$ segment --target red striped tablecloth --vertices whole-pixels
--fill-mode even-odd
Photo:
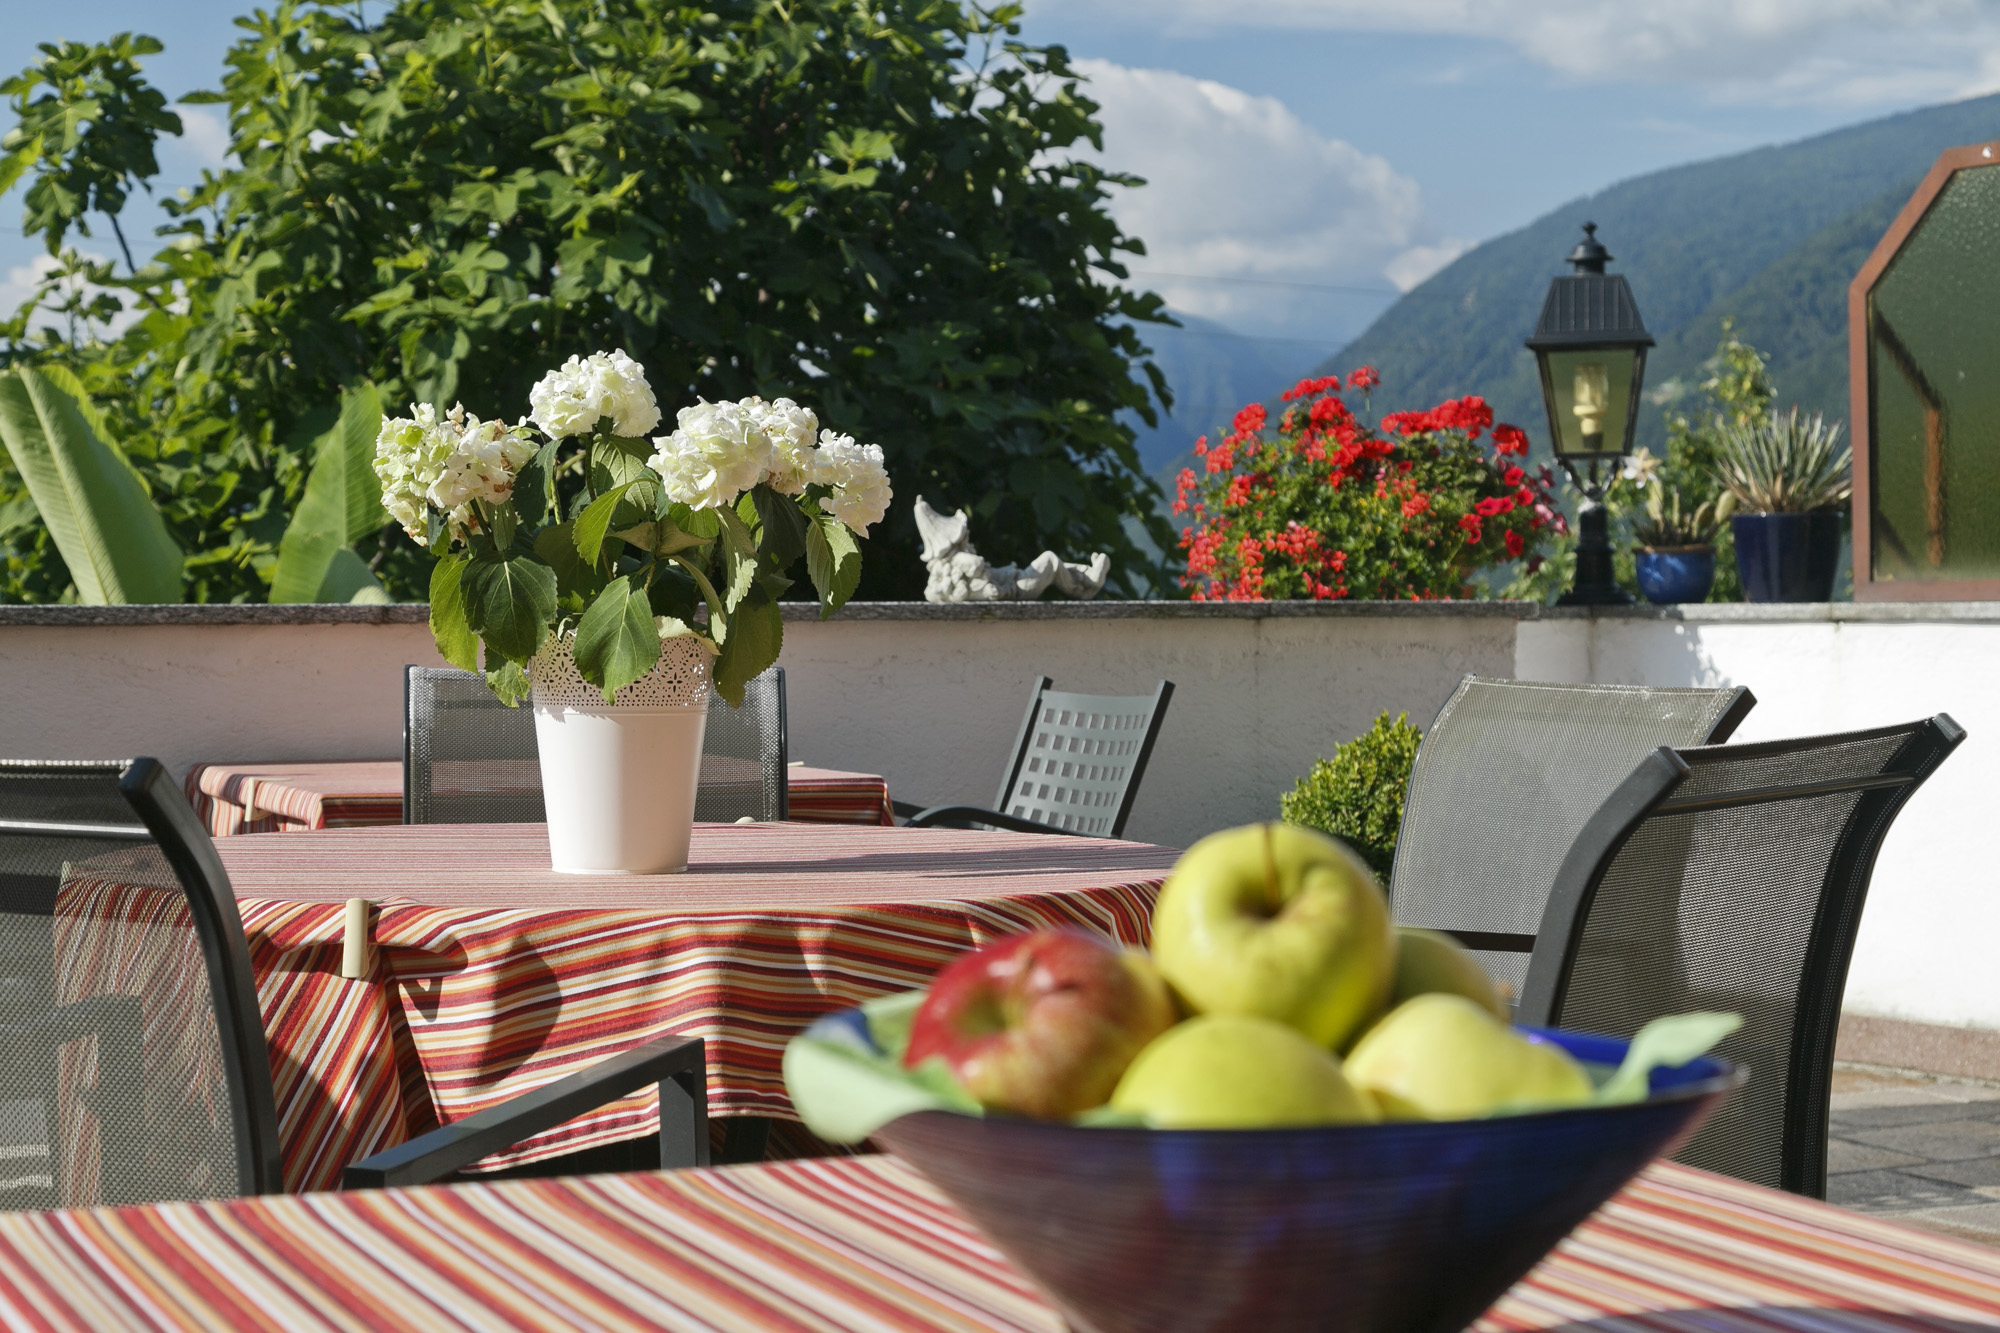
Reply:
[[[907,1331],[932,1330],[1061,1333],[1056,1311],[918,1176],[894,1158],[871,1157],[718,1169],[0,1216],[0,1316],[10,1329],[288,1330],[422,1329]],[[1482,1333],[1566,1328],[1647,1333],[1968,1333],[2000,1324],[2000,1253],[1678,1166],[1656,1165],[1601,1210],[1473,1326]]]
[[[1040,835],[789,824],[696,825],[690,869],[683,875],[584,877],[552,873],[542,825],[402,826],[319,831],[294,837],[221,839],[216,845],[239,898],[270,1045],[288,1187],[329,1189],[349,1162],[583,1068],[604,1056],[671,1032],[708,1038],[710,1114],[792,1117],[779,1066],[786,1042],[817,1016],[876,996],[922,987],[952,955],[994,938],[1046,925],[1081,925],[1133,945],[1146,943],[1152,903],[1175,851],[1143,844]],[[654,1132],[658,1124],[655,1092],[633,1095],[486,1162],[496,1168]],[[110,896],[159,897],[159,890],[74,877],[57,912],[89,917],[100,934],[130,928],[131,946],[103,937],[97,948],[137,956],[153,913]],[[345,900],[354,895],[373,901],[370,974],[354,981],[340,976]]]
[[[403,766],[399,760],[292,763],[210,763],[193,765],[185,779],[185,791],[196,812],[215,838],[250,833],[399,824],[402,819]],[[796,822],[892,825],[894,820],[887,783],[880,775],[797,766],[788,769],[788,816]]]

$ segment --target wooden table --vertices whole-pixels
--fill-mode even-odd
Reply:
[[[710,1114],[794,1118],[779,1069],[785,1043],[819,1015],[881,995],[922,987],[958,952],[1002,936],[1048,925],[1082,926],[1135,946],[1147,942],[1152,903],[1176,851],[1137,843],[1010,833],[783,823],[696,826],[688,872],[664,876],[574,876],[551,872],[543,825],[405,825],[218,840],[216,846],[239,899],[269,1041],[288,1186],[329,1189],[346,1164],[665,1034],[707,1037]],[[92,921],[94,947],[105,956],[141,960],[157,890],[77,873],[66,883],[58,909]],[[657,1094],[647,1090],[564,1125],[485,1163],[494,1168],[655,1133]],[[372,944],[362,976],[341,975],[346,900],[369,899]]]
[[[206,763],[193,765],[184,781],[186,795],[212,836],[401,824],[402,820],[403,767],[400,760],[281,763]],[[795,822],[891,825],[894,819],[886,780],[878,775],[793,765],[787,769],[789,818]]]
[[[0,1216],[0,1317],[10,1329],[312,1330],[407,1329],[802,1330],[933,1330],[1061,1333],[1060,1317],[922,1178],[893,1158],[873,1157],[690,1171]],[[2000,1253],[1674,1165],[1656,1165],[1601,1210],[1473,1326],[1482,1333],[1568,1328],[1676,1333],[1968,1333],[2000,1324]]]

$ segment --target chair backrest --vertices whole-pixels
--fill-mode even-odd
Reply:
[[[8,1162],[0,1188],[0,1208],[119,1204],[268,1192],[282,1188],[275,1105],[262,1022],[241,917],[214,848],[178,786],[154,760],[128,763],[0,762],[0,1137]]]
[[[477,672],[406,666],[404,750],[404,822],[409,823],[536,823],[545,821],[533,708],[508,708],[493,695]],[[695,814],[697,821],[734,822],[745,817],[767,822],[788,817],[785,671],[774,667],[747,682],[743,706],[734,709],[711,693]]]
[[[1036,684],[994,809],[1079,834],[1115,838],[1122,835],[1173,692],[1173,683],[1162,679],[1150,696],[1095,696],[1054,691],[1050,677],[1039,677]]]
[[[1453,932],[1479,953],[1481,962],[1510,995],[1519,996],[1543,910],[1563,858],[1583,826],[1635,765],[1660,746],[1694,746],[1724,741],[1754,705],[1754,696],[1744,688],[1680,689],[1532,682],[1466,676],[1425,731],[1411,774],[1389,887],[1396,921]]]
[[[1745,1023],[1719,1050],[1748,1067],[1751,1077],[1680,1152],[1679,1160],[1767,1185],[1823,1197],[1835,1038],[1848,967],[1877,852],[1903,804],[1962,740],[1964,732],[1943,714],[1924,721],[1873,730],[1776,742],[1659,751],[1642,762],[1585,826],[1565,860],[1546,908],[1519,1013],[1520,1021],[1628,1036],[1654,1017],[1697,1010],[1737,1011]]]

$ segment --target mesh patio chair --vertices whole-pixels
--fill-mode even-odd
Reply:
[[[1903,805],[1962,740],[1965,732],[1942,713],[1925,721],[1852,733],[1742,745],[1659,750],[1640,763],[1587,823],[1565,858],[1548,901],[1517,1017],[1521,1022],[1629,1036],[1655,1016],[1698,1010],[1737,1011],[1746,1023],[1718,1049],[1749,1068],[1750,1078],[1677,1155],[1682,1162],[1814,1197],[1824,1197],[1830,1092],[1836,1033],[1847,971],[1878,849]]]
[[[0,1128],[5,1131],[0,1207],[86,1206],[268,1193],[283,1189],[275,1096],[248,947],[232,890],[207,833],[162,765],[144,758],[126,763],[0,763],[0,950],[6,976],[0,1019]],[[703,1041],[675,1035],[609,1057],[591,1068],[348,1167],[347,1186],[426,1183],[654,1082],[662,1095],[660,1161],[674,1166],[708,1161]]]
[[[404,753],[404,823],[537,823],[545,821],[533,710],[528,705],[509,709],[496,698],[476,672],[406,666]],[[746,684],[744,705],[735,709],[711,695],[695,815],[699,822],[782,821],[788,816],[785,685],[783,668],[771,668]]]
[[[1635,765],[1660,746],[1694,746],[1725,741],[1756,702],[1744,688],[1680,689],[1542,683],[1466,676],[1427,728],[1413,767],[1389,885],[1394,916],[1399,923],[1451,931],[1472,949],[1510,998],[1519,997],[1543,909],[1563,858],[1583,826]]]
[[[1050,677],[1038,678],[994,809],[965,805],[920,806],[905,802],[892,803],[909,827],[990,827],[1016,831],[1110,838],[1121,837],[1175,687],[1162,679],[1152,695],[1127,697],[1084,695],[1054,691]]]

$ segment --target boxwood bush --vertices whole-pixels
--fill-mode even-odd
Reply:
[[[1345,841],[1366,861],[1386,885],[1392,867],[1408,782],[1422,734],[1401,713],[1392,720],[1385,711],[1366,734],[1336,748],[1332,757],[1320,760],[1292,791],[1281,798],[1281,817],[1287,822],[1320,830]]]

